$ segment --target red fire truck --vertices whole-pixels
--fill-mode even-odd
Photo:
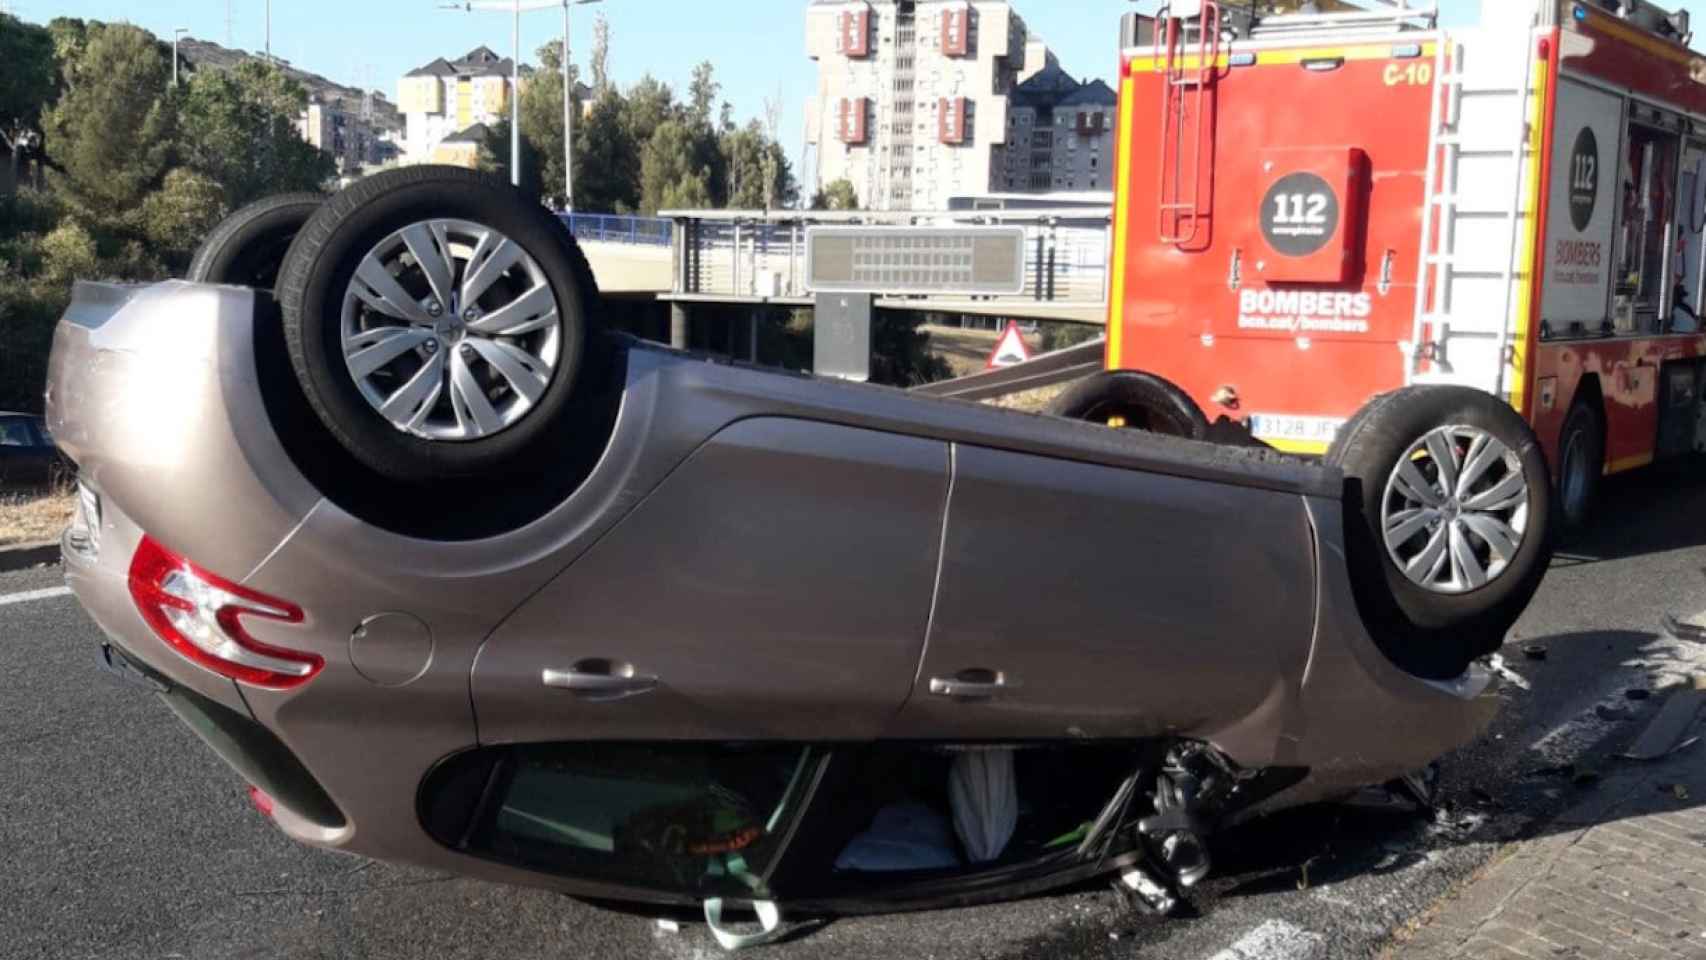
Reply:
[[[1370,0],[1332,11],[1262,15],[1267,4],[1176,0],[1157,17],[1128,15],[1124,30],[1108,367],[1154,372],[1182,388],[1211,419],[1227,417],[1282,451],[1326,454],[1351,414],[1375,395],[1418,384],[1456,384],[1486,391],[1515,407],[1540,438],[1566,521],[1583,521],[1601,477],[1702,447],[1706,439],[1699,399],[1706,345],[1699,316],[1706,251],[1706,57],[1690,51],[1688,18],[1639,0],[1485,0],[1476,26],[1442,31],[1434,8]]]

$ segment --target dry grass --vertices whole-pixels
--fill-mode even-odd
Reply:
[[[71,489],[59,489],[46,493],[24,494],[0,493],[0,547],[57,539],[69,523],[75,509],[76,497]]]

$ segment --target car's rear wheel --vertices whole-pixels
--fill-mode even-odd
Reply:
[[[325,205],[299,236],[287,259],[280,295],[293,365],[312,406],[329,431],[352,455],[387,477],[414,483],[516,470],[568,435],[562,421],[578,382],[589,333],[589,308],[596,296],[590,271],[568,232],[535,202],[502,182],[459,168],[417,167],[375,176],[346,190]]]
[[[236,211],[212,230],[194,256],[186,277],[191,282],[248,286],[258,290],[270,291],[275,288],[283,261],[296,235],[327,200],[326,195],[314,193],[291,193],[266,198]]]
[[[1202,410],[1183,390],[1163,378],[1139,371],[1120,370],[1100,372],[1079,382],[1055,400],[1047,410],[1050,414],[1064,418],[1197,440],[1203,439],[1210,426]]]
[[[1422,677],[1440,679],[1458,676],[1472,660],[1496,650],[1539,586],[1550,558],[1552,489],[1547,464],[1532,430],[1513,409],[1484,392],[1458,387],[1411,387],[1377,398],[1346,426],[1328,453],[1327,462],[1343,470],[1347,483],[1347,549],[1358,606],[1381,648],[1404,669]]]

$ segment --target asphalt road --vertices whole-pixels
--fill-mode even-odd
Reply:
[[[97,630],[68,596],[17,598],[58,586],[57,569],[0,575],[0,958],[173,958],[372,957],[617,958],[717,956],[718,950],[698,925],[667,933],[650,919],[600,910],[562,897],[392,867],[297,846],[276,833],[247,803],[242,784],[153,698],[94,669]],[[1545,832],[1547,817],[1592,788],[1592,773],[1637,733],[1655,701],[1628,701],[1623,691],[1706,670],[1706,649],[1660,637],[1662,615],[1706,612],[1706,484],[1706,465],[1692,464],[1614,482],[1597,535],[1559,560],[1505,653],[1528,690],[1510,684],[1508,706],[1486,739],[1444,761],[1444,810],[1435,818],[1327,804],[1258,823],[1218,839],[1218,875],[1193,894],[1196,917],[1162,921],[1133,916],[1101,885],[1001,906],[836,922],[759,955],[781,958],[879,957],[1145,957],[1214,960],[1363,956],[1381,951],[1392,935],[1474,871],[1506,840]],[[1521,646],[1539,643],[1548,649],[1545,661],[1525,659]]]

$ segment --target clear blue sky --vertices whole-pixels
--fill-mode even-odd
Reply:
[[[625,85],[650,72],[683,92],[692,66],[707,59],[715,63],[725,94],[742,120],[761,115],[765,97],[783,96],[783,143],[797,161],[805,103],[815,85],[814,67],[803,51],[806,0],[605,0],[599,5],[574,9],[573,48],[581,64],[590,48],[594,13],[604,12],[612,24],[612,72]],[[440,55],[455,56],[483,43],[507,56],[512,48],[510,17],[496,13],[464,13],[436,9],[440,0],[275,0],[272,20],[273,52],[306,69],[353,86],[367,84],[395,98],[399,76]],[[1158,0],[1143,0],[1135,6],[1125,0],[1013,0],[1034,33],[1046,39],[1072,74],[1111,79],[1115,66],[1118,20],[1126,9],[1153,10]],[[226,0],[0,0],[27,21],[45,22],[57,16],[134,22],[168,39],[174,27],[187,27],[195,37],[226,43]],[[264,0],[229,0],[234,16],[232,39],[236,47],[258,51],[264,42]],[[523,16],[523,47],[528,53],[561,33],[560,12],[544,11]],[[1472,18],[1478,0],[1442,0],[1450,21]],[[1706,0],[1687,0],[1701,22]]]

